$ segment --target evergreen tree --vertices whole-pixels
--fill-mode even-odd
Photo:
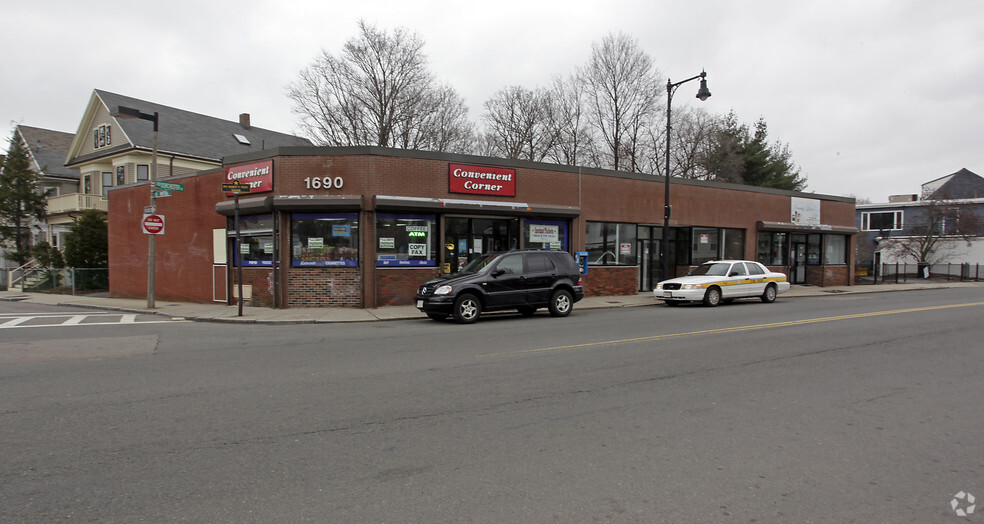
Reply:
[[[106,218],[99,210],[89,209],[76,218],[70,232],[66,235],[64,257],[67,266],[78,268],[108,268],[108,230]]]
[[[46,194],[37,191],[41,175],[31,169],[30,158],[26,148],[15,132],[10,141],[10,147],[0,171],[0,243],[8,247],[13,247],[14,251],[9,257],[22,264],[30,258],[30,241],[29,226],[31,219],[43,220],[46,213]]]
[[[773,144],[769,143],[767,124],[763,117],[756,122],[754,132],[750,131],[747,125],[740,124],[732,111],[723,119],[717,135],[717,143],[707,162],[707,169],[718,180],[733,181],[756,186],[790,190],[805,190],[807,181],[800,174],[799,170],[792,160],[792,154],[788,146],[777,142]]]

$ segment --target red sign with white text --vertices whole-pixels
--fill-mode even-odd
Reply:
[[[270,160],[262,162],[226,168],[226,182],[230,183],[235,182],[239,182],[250,186],[249,193],[265,192],[273,190],[273,161]],[[227,193],[227,196],[232,196],[234,193]]]
[[[516,171],[512,169],[480,166],[449,164],[449,192],[456,193],[477,194],[514,197],[516,193]]]
[[[142,225],[144,233],[149,234],[156,234],[154,235],[164,234],[165,226],[164,216],[155,214],[144,214],[142,221]]]

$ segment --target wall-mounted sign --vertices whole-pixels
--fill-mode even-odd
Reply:
[[[264,192],[273,190],[273,160],[268,160],[251,164],[226,168],[226,183],[238,182],[250,185],[250,193]],[[231,196],[231,192],[226,195]]]
[[[792,223],[804,225],[818,225],[821,223],[820,200],[794,197],[790,197],[791,207],[791,213],[790,220]]]
[[[449,164],[449,192],[456,193],[476,194],[514,197],[516,193],[516,171],[511,169],[483,166]]]

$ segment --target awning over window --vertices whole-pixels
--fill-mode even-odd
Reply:
[[[759,221],[756,228],[760,231],[795,232],[808,233],[825,233],[848,234],[854,234],[858,233],[858,228],[849,226],[838,226],[818,224],[814,225],[799,224],[790,222],[773,222]]]
[[[529,216],[577,217],[580,213],[580,208],[572,206],[559,206],[530,204],[523,202],[512,202],[490,201],[458,199],[447,199],[377,195],[374,199],[375,209],[382,209],[418,210],[436,212],[444,211],[467,212],[479,212],[489,214],[501,214]]]

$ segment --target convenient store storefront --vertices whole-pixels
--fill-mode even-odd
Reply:
[[[200,294],[164,279],[157,286],[161,298],[172,288],[174,298],[233,301],[241,273],[245,296],[254,304],[275,307],[373,307],[411,303],[418,284],[441,273],[453,273],[481,254],[520,248],[553,249],[585,254],[587,262],[584,284],[588,295],[630,294],[651,289],[659,281],[663,179],[649,175],[593,170],[511,160],[375,148],[304,148],[280,148],[265,153],[227,159],[223,170],[187,175],[197,190],[158,200],[158,212],[195,223],[189,229],[168,227],[168,234],[158,239],[158,250],[187,251],[181,272],[207,272],[209,284]],[[669,234],[670,277],[681,274],[703,261],[722,258],[752,258],[784,271],[792,269],[802,240],[804,261],[803,281],[819,285],[848,284],[854,280],[850,268],[854,213],[853,199],[674,179],[674,213]],[[130,297],[140,292],[140,266],[122,261],[140,259],[142,237],[120,226],[146,198],[146,184],[115,189],[110,199],[112,294]],[[236,199],[219,186],[238,181],[251,187]],[[794,223],[798,206],[809,210],[808,220]],[[814,255],[819,274],[809,270]]]

